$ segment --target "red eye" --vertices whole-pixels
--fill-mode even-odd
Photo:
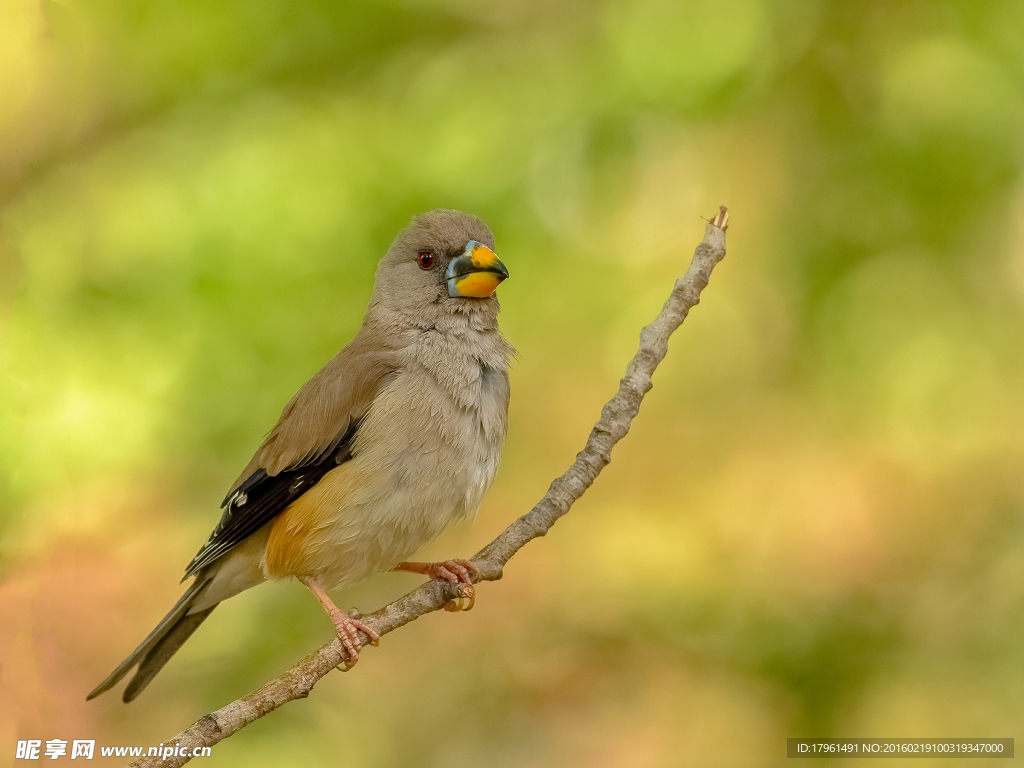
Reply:
[[[421,251],[418,256],[418,264],[423,269],[429,269],[433,265],[434,257],[432,253],[428,251]]]

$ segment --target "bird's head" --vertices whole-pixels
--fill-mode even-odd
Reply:
[[[428,316],[440,310],[449,313],[496,315],[498,306],[495,290],[510,274],[494,252],[494,237],[487,225],[477,217],[454,210],[438,209],[418,216],[398,235],[378,265],[371,304],[402,312]]]

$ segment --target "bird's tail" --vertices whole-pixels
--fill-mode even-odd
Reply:
[[[136,697],[216,607],[218,603],[201,611],[189,614],[189,609],[211,584],[212,576],[201,573],[169,612],[137,648],[101,683],[87,697],[88,701],[114,686],[138,663],[138,670],[124,691],[123,700],[126,704]]]

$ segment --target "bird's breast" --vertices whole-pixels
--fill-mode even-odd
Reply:
[[[475,371],[459,371],[447,381],[440,380],[424,365],[411,365],[401,371],[374,400],[355,437],[352,448],[353,458],[330,472],[279,516],[274,524],[267,550],[267,570],[270,576],[317,575],[327,583],[342,584],[394,567],[436,536],[450,523],[474,514],[496,474],[507,423],[508,384],[505,372],[476,362]],[[469,381],[468,387],[452,392],[450,384],[457,380]]]

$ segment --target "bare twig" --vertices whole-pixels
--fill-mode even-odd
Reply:
[[[529,512],[518,519],[473,558],[479,582],[501,579],[503,566],[529,541],[544,534],[566,513],[610,461],[611,449],[628,431],[646,393],[652,388],[651,375],[667,352],[668,339],[696,305],[715,265],[725,256],[725,230],[729,219],[725,206],[708,225],[687,272],[677,280],[670,295],[656,319],[641,331],[639,349],[628,365],[617,392],[605,406],[584,447],[568,470],[553,482],[540,502]],[[143,757],[128,768],[178,767],[189,761],[195,748],[214,745],[287,702],[308,696],[316,682],[342,663],[345,657],[336,638],[251,694],[205,716],[163,745],[179,752],[167,757]],[[430,581],[362,620],[382,636],[428,613],[439,610],[454,600],[471,596],[475,587]]]

